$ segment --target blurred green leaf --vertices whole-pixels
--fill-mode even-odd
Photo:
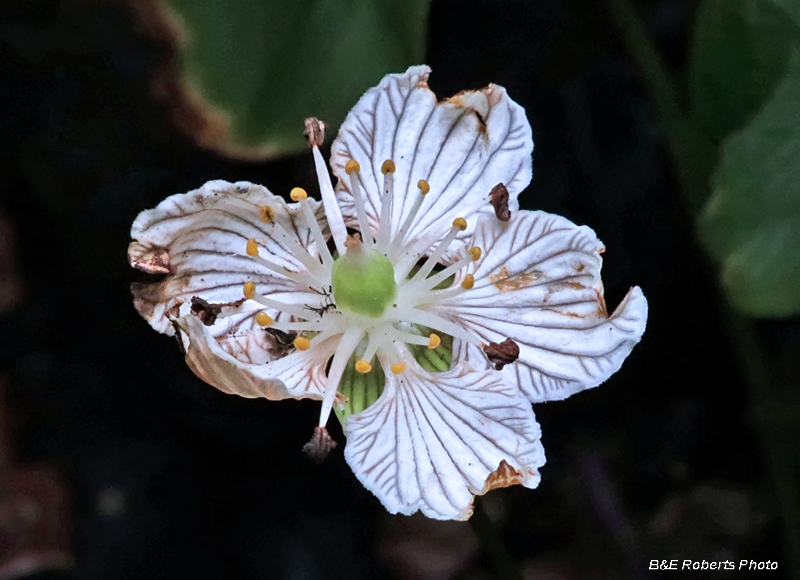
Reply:
[[[800,312],[800,56],[795,54],[784,78],[769,101],[744,129],[728,138],[723,145],[721,162],[713,177],[713,194],[700,216],[698,223],[700,238],[715,259],[721,263],[722,284],[733,306],[745,314],[760,317],[782,317]]]
[[[303,124],[305,117],[315,116],[327,122],[334,131],[364,91],[374,85],[387,73],[400,72],[423,60],[429,0],[152,0],[154,9],[141,11],[151,32],[170,39],[176,50],[173,66],[159,82],[173,107],[172,116],[203,145],[237,158],[263,159],[304,149]]]
[[[731,132],[740,128],[757,112],[784,76],[792,48],[798,41],[798,31],[796,26],[783,10],[770,0],[705,0],[698,10],[693,39],[689,76],[689,85],[692,114],[714,138],[721,139]]]

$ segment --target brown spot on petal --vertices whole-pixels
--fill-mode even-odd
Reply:
[[[586,289],[586,286],[578,282],[570,281],[572,282],[567,282],[566,284],[570,289],[577,290],[582,290]]]
[[[317,426],[314,431],[312,439],[303,447],[303,451],[314,461],[319,463],[324,460],[327,456],[337,445],[335,441],[330,436],[326,428]]]
[[[148,247],[136,241],[132,241],[129,245],[128,252],[128,257],[130,265],[135,268],[150,274],[170,274],[170,257],[167,249],[163,247]]]
[[[505,460],[501,460],[497,470],[490,474],[487,478],[481,494],[482,495],[494,489],[503,488],[522,483],[521,473],[509,465]]]
[[[304,134],[308,141],[309,147],[321,147],[324,141],[326,127],[325,123],[315,118],[307,118],[305,121],[305,129]]]
[[[483,348],[490,362],[495,365],[495,370],[501,370],[505,365],[513,363],[518,359],[520,352],[519,346],[510,338],[506,338],[502,343],[497,343],[491,342]]]
[[[499,183],[493,187],[490,193],[491,202],[498,220],[505,222],[509,221],[511,214],[508,204],[509,198],[509,192],[503,183]]]
[[[503,266],[498,273],[489,275],[490,281],[497,287],[500,292],[505,292],[523,289],[529,286],[535,281],[541,277],[541,272],[537,270],[521,273],[515,276],[510,276],[507,267]]]

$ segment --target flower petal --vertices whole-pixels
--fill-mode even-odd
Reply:
[[[647,316],[647,303],[640,289],[633,287],[610,317],[606,310],[600,276],[602,244],[589,227],[577,226],[564,218],[546,213],[521,210],[514,213],[507,224],[490,217],[481,219],[471,244],[484,248],[484,256],[473,273],[475,280],[473,289],[441,303],[438,310],[478,334],[484,341],[500,343],[508,337],[520,346],[519,360],[503,369],[504,376],[513,378],[532,402],[564,399],[576,392],[599,385],[617,371],[644,332]],[[478,368],[488,368],[487,358],[480,348],[457,340],[454,349],[454,360],[467,360]],[[460,278],[467,274],[466,269],[460,273]]]
[[[385,389],[378,401],[363,412],[350,416],[344,426],[347,439],[345,458],[363,485],[375,494],[391,513],[411,514],[419,510],[432,518],[466,520],[471,515],[473,496],[497,487],[518,483],[533,489],[539,484],[538,468],[545,463],[539,428],[530,405],[514,387],[506,384],[498,373],[487,371],[477,372],[464,363],[445,373],[430,374],[411,361],[406,371],[398,376],[388,372]]]
[[[241,362],[223,350],[209,330],[196,316],[190,315],[173,321],[181,332],[179,337],[184,348],[187,364],[198,377],[223,392],[249,398],[266,398],[272,400],[291,398],[303,398],[322,399],[325,382],[325,367],[335,348],[336,340],[331,339],[305,351],[295,351],[267,364],[254,365]]]
[[[143,317],[160,333],[174,334],[170,320],[189,315],[192,296],[198,296],[213,304],[235,303],[241,300],[243,284],[249,280],[255,283],[260,293],[285,302],[297,304],[315,304],[320,301],[320,294],[311,292],[308,287],[258,264],[246,255],[247,238],[258,241],[263,256],[278,265],[295,272],[307,272],[306,268],[292,253],[283,241],[277,238],[271,225],[260,220],[260,207],[269,206],[275,211],[273,219],[314,256],[318,256],[312,233],[306,224],[300,204],[288,204],[261,186],[246,182],[211,181],[194,191],[169,197],[153,209],[142,212],[133,224],[129,249],[129,260],[132,266],[149,273],[167,274],[159,283],[133,284],[134,305]],[[274,341],[254,324],[254,315],[265,308],[251,300],[237,305],[234,315],[217,320],[209,329],[227,351],[244,362],[266,362],[273,359]],[[324,221],[320,203],[309,200],[323,227]],[[274,319],[279,313],[266,309]]]
[[[427,84],[430,68],[416,65],[402,74],[387,75],[378,86],[369,90],[349,113],[332,146],[331,163],[333,173],[340,179],[337,187],[341,207],[348,225],[358,227],[345,164],[352,158],[359,162],[367,213],[373,230],[377,232],[382,202],[383,178],[381,167],[386,158],[395,162],[392,216],[392,234],[396,233],[409,213],[419,193],[417,184],[420,179],[427,179],[431,189],[406,237],[414,245],[413,252],[426,252],[434,241],[443,236],[442,223],[449,225],[455,217],[465,217],[471,227],[460,236],[467,239],[474,228],[474,220],[469,219],[477,212],[494,212],[488,201],[491,189],[501,181],[509,191],[509,205],[512,211],[518,208],[517,194],[530,183],[532,172],[532,133],[523,109],[509,98],[502,87],[490,85],[479,91],[466,91],[439,103]]]

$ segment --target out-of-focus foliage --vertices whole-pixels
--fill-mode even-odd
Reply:
[[[202,145],[236,158],[265,159],[303,149],[303,120],[310,116],[320,117],[335,129],[364,90],[376,84],[385,73],[400,71],[423,60],[429,0],[355,0],[344,4],[336,0],[218,0],[210,3],[193,0],[151,0],[152,10],[140,10],[150,31],[172,43],[176,52],[172,65],[159,80],[174,117]]]
[[[745,128],[725,140],[720,164],[713,177],[714,192],[699,219],[701,237],[711,253],[721,264],[722,283],[733,305],[747,314],[766,317],[790,315],[800,310],[800,62],[793,62],[788,74],[767,103]]]
[[[693,118],[715,139],[721,139],[719,163],[711,178],[712,195],[698,217],[700,237],[708,252],[720,263],[722,284],[732,305],[744,314],[762,317],[781,317],[800,312],[800,132],[800,26],[800,10],[794,10],[796,19],[777,2],[766,0],[706,0],[698,11],[690,70],[690,96]]]
[[[739,128],[755,114],[784,76],[794,40],[794,24],[781,9],[768,0],[708,0],[700,6],[696,17],[689,77],[692,113],[711,135],[718,139]]]

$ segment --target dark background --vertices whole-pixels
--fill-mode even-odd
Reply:
[[[315,182],[310,154],[261,164],[232,162],[200,149],[169,125],[163,106],[150,95],[149,82],[162,56],[161,48],[141,35],[124,6],[110,1],[5,0],[0,7],[0,269],[0,387],[4,389],[5,444],[0,461],[0,578],[11,578],[8,565],[21,554],[31,554],[38,573],[21,577],[87,580],[127,578],[345,579],[402,578],[479,580],[513,576],[510,563],[527,578],[647,578],[651,559],[774,560],[781,566],[770,577],[790,577],[774,476],[758,425],[758,395],[748,385],[712,267],[698,249],[651,102],[614,24],[601,3],[566,0],[433,0],[426,60],[434,69],[429,83],[441,98],[494,81],[525,107],[534,131],[534,179],[520,199],[522,207],[555,212],[594,229],[606,245],[604,281],[610,309],[632,285],[641,285],[650,303],[648,330],[619,373],[599,388],[560,402],[536,406],[548,459],[540,489],[506,488],[479,499],[481,517],[474,523],[446,523],[388,515],[348,470],[339,447],[323,465],[313,465],[301,451],[317,421],[318,403],[253,401],[224,395],[192,376],[172,339],[154,333],[132,308],[128,285],[139,277],[125,262],[130,225],[138,212],[211,179],[252,180],[278,193]],[[665,0],[637,4],[664,58],[676,73],[685,68],[696,2]],[[777,377],[796,366],[800,329],[797,319],[748,327]]]

